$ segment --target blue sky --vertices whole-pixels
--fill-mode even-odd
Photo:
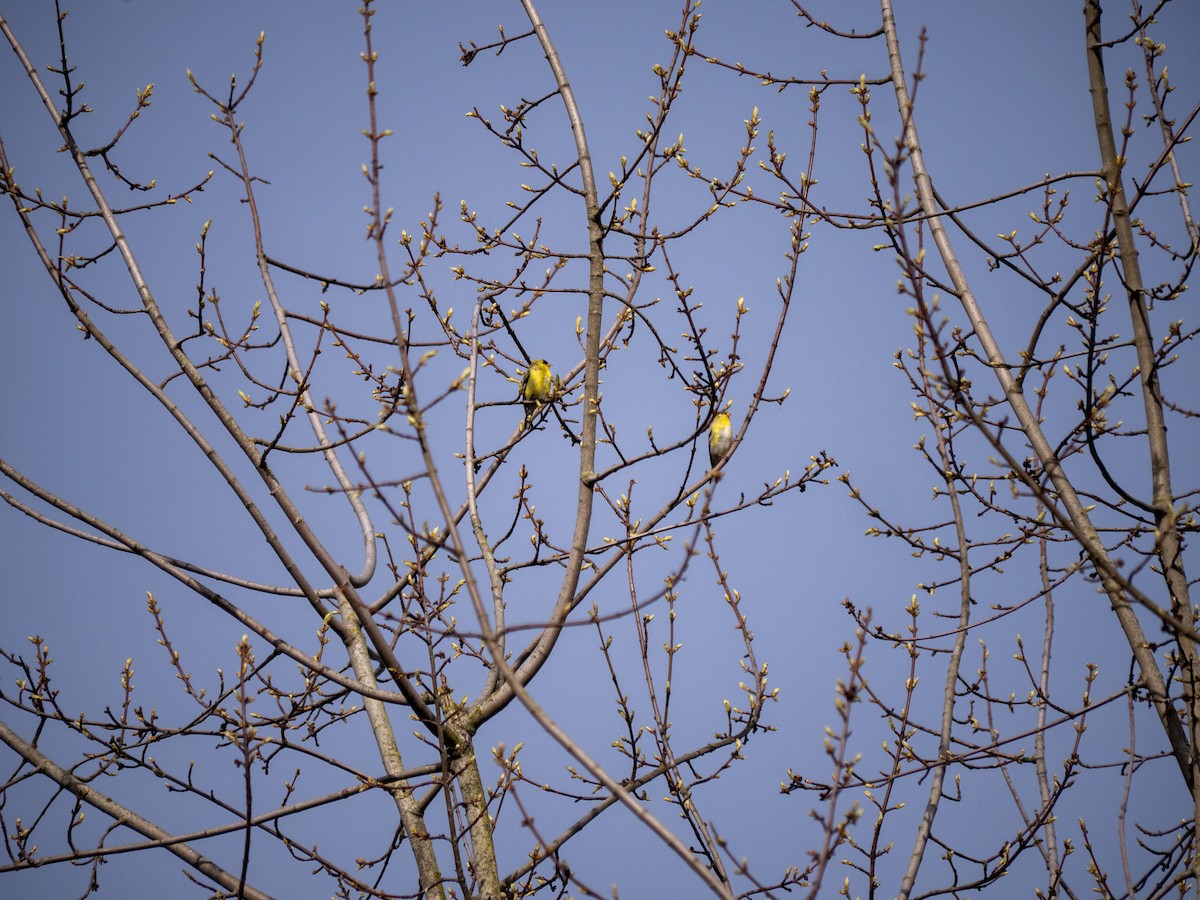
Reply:
[[[918,583],[944,577],[943,563],[914,559],[902,544],[863,536],[871,521],[833,477],[848,471],[872,504],[912,524],[944,520],[946,510],[929,502],[935,476],[911,449],[924,432],[892,355],[914,343],[890,252],[872,252],[879,235],[814,227],[768,394],[791,392],[785,404],[763,406],[716,491],[717,504],[752,494],[823,450],[839,461],[830,481],[720,522],[720,551],[781,698],[768,710],[777,732],[751,741],[747,761],[701,795],[704,812],[767,882],[804,857],[816,836],[806,796],[778,794],[788,768],[818,780],[829,776],[821,728],[834,724],[834,683],[846,675],[837,648],[855,631],[840,604],[847,597],[895,630]],[[70,8],[68,48],[93,113],[79,124],[80,142],[102,144],[121,126],[138,88],[154,83],[153,103],[120,143],[122,171],[158,186],[146,195],[110,188],[113,205],[138,203],[196,184],[233,150],[185,75],[222,94],[233,71],[244,84],[262,30],[266,63],[240,116],[259,185],[268,254],[308,270],[369,282],[377,268],[365,231],[367,145],[361,24],[355,3],[157,4],[133,0]],[[0,218],[5,326],[0,332],[0,454],[33,479],[164,551],[266,581],[282,575],[234,499],[157,406],[76,331],[9,210]],[[965,204],[1056,174],[1097,168],[1078,4],[929,2],[899,9],[905,63],[915,66],[920,28],[929,29],[917,114],[934,183],[951,203]],[[399,228],[415,232],[439,192],[445,231],[468,247],[473,237],[456,221],[461,200],[495,223],[529,176],[465,114],[473,108],[498,121],[498,106],[550,91],[544,60],[530,41],[460,66],[458,44],[525,31],[518,4],[467,3],[382,6],[375,20],[381,126],[396,132],[385,144],[385,195]],[[31,654],[24,635],[48,639],[68,710],[119,705],[119,667],[134,657],[141,704],[172,710],[181,700],[144,606],[147,590],[159,598],[189,670],[209,684],[234,668],[239,627],[146,565],[53,533],[7,507],[2,513],[6,651]],[[542,12],[574,85],[601,181],[636,144],[678,7],[626,0],[593,7],[551,2]],[[703,226],[672,256],[714,346],[727,353],[739,296],[750,306],[740,349],[747,369],[729,385],[735,423],[743,419],[776,317],[775,280],[786,272],[787,231],[777,214],[739,206]],[[190,203],[126,217],[125,224],[156,295],[182,333],[196,299],[198,231],[210,218],[205,279],[237,322],[263,297],[238,186],[221,171]],[[848,79],[885,74],[881,42],[841,42],[802,26],[788,3],[714,1],[701,7],[700,51],[759,70]],[[727,175],[755,106],[798,172],[807,166],[807,89],[777,90],[692,61],[672,133],[683,132],[688,158],[712,178]],[[693,560],[680,597],[676,738],[702,740],[721,724],[721,700],[737,693],[739,650],[710,562]],[[696,419],[689,397],[656,366],[654,346],[636,340],[611,359],[602,390],[625,450],[687,435]],[[571,630],[532,687],[538,700],[602,760],[619,724],[594,629]],[[0,133],[22,188],[90,205],[12,53],[0,57]],[[1054,669],[1063,697],[1078,701],[1086,661],[1102,666],[1095,696],[1119,690],[1128,677],[1129,653],[1102,599],[1074,581],[1060,598]],[[595,826],[601,841],[571,851],[571,866],[600,894],[616,882],[623,898],[663,896],[689,875],[616,810]],[[864,210],[866,199],[859,108],[844,85],[824,92],[814,170],[819,204],[832,211]],[[532,470],[538,514],[560,532],[572,520],[577,458],[552,426],[521,443],[511,460]],[[1007,352],[1014,358],[1043,302],[1016,279],[993,273],[963,241],[964,260]],[[347,509],[304,487],[329,481],[309,460],[277,461],[310,521],[353,571],[361,564],[361,540]],[[939,827],[991,837],[1014,830],[1011,799],[990,773],[939,812]],[[1200,12],[1180,2],[1166,9],[1161,28],[1180,116],[1196,101]],[[583,304],[564,296],[519,325],[523,344],[564,373],[581,359],[573,329]],[[522,764],[532,780],[562,782],[566,758],[515,705],[480,733],[480,748],[527,741]],[[310,282],[279,275],[288,306],[315,316],[326,299],[349,328],[387,330],[383,300],[322,293]],[[1102,853],[1116,866],[1113,818],[1120,778],[1104,769],[1059,812],[1065,833],[1080,816],[1095,822]],[[377,797],[340,812],[336,830],[314,819],[310,833],[371,855],[394,825]],[[1013,635],[1040,643],[1040,611],[981,630],[997,684],[1022,693]],[[679,455],[612,478],[608,495],[629,493],[646,516],[679,486],[686,461]],[[56,63],[57,39],[49,5],[17,4],[3,14],[40,69]],[[167,855],[112,860],[102,871],[103,896],[162,896],[141,873],[179,870]],[[170,360],[138,317],[108,317],[106,325],[157,379],[168,375]],[[655,209],[664,227],[693,219],[709,200],[695,180],[664,179]],[[1162,764],[1138,775],[1138,802],[1186,818],[1174,771]],[[1029,230],[1036,193],[970,215],[980,235]],[[1093,764],[1117,761],[1128,728],[1121,702],[1095,713]],[[30,896],[82,892],[79,871],[63,866],[3,877]],[[978,582],[980,608],[1028,596],[1037,572],[1019,567]],[[241,598],[251,612],[309,642],[315,629],[291,600]],[[450,473],[462,443],[462,395],[431,419],[432,439]],[[571,162],[560,109],[547,107],[528,129],[544,157]],[[510,621],[540,622],[555,581],[547,574],[510,595]],[[372,442],[366,451],[374,472],[397,479],[419,468],[398,443]],[[878,7],[857,1],[811,8],[844,30],[875,28]],[[435,260],[430,277],[464,329],[475,296]],[[583,247],[575,209],[547,203],[544,227],[557,246]],[[137,306],[127,276],[110,260],[90,282],[115,307]],[[368,415],[372,406],[346,368],[329,365],[325,393]],[[128,802],[144,796],[167,828],[195,828],[148,780],[128,786]],[[1092,179],[1071,181],[1070,236],[1090,239]],[[1180,484],[1196,484],[1195,425],[1171,431]],[[894,833],[897,857],[906,857],[925,789],[912,783]],[[868,655],[873,685],[904,679],[905,657],[880,643]],[[877,709],[859,706],[853,733],[862,752],[875,752],[885,734]],[[889,148],[899,125],[888,88],[872,89],[878,138]],[[675,302],[660,274],[640,294],[676,335]],[[1164,240],[1183,241],[1172,197],[1146,203]],[[580,813],[574,805],[549,803],[538,810],[538,828],[553,834]],[[260,885],[281,895],[307,896],[303,865],[276,882],[264,867]],[[1168,394],[1195,401],[1194,359],[1163,378]],[[501,836],[502,872],[523,860],[530,836],[515,829]],[[489,440],[508,436],[517,408],[498,405],[484,419]],[[1119,72],[1141,63],[1124,48],[1109,66],[1113,108],[1124,102]],[[640,591],[653,595],[679,552],[639,571]],[[930,710],[941,694],[942,657],[921,659]],[[366,768],[375,761],[366,731],[335,739]],[[613,623],[620,659],[636,674],[631,623]],[[619,611],[628,593],[606,583],[593,597],[602,611]],[[497,523],[512,515],[508,486],[486,499]],[[495,376],[480,387],[492,402],[510,399],[516,387]],[[1140,135],[1134,170],[1161,147],[1156,131]],[[1038,262],[1068,272],[1078,257],[1048,249]],[[211,778],[236,777],[229,757],[204,760]],[[1138,451],[1116,459],[1144,491]],[[925,601],[930,613],[956,609],[954,590]],[[1162,741],[1143,709],[1138,747]],[[99,231],[82,232],[75,253],[105,246]],[[430,371],[453,378],[462,364],[443,354]],[[236,406],[236,372],[212,377]],[[478,265],[497,275],[513,265],[499,253]],[[1185,179],[1195,180],[1196,150],[1180,150]],[[972,637],[964,673],[974,673],[983,651]],[[613,533],[614,519],[601,512],[591,539]],[[175,394],[190,413],[203,417],[199,402],[180,388]],[[1069,726],[1051,737],[1057,751],[1074,739]],[[216,842],[223,860],[236,859],[237,844]],[[975,467],[989,471],[986,448],[975,445]],[[927,889],[943,883],[931,854]],[[1112,9],[1110,34],[1128,20]],[[365,595],[387,589],[383,572]]]

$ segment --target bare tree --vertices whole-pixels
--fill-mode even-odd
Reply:
[[[44,529],[141,563],[244,635],[225,646],[179,631],[165,601],[149,592],[145,620],[127,626],[156,639],[179,692],[166,707],[146,700],[131,657],[103,710],[79,711],[42,636],[23,652],[5,636],[0,739],[10,749],[0,808],[8,874],[69,863],[86,871],[86,893],[112,887],[100,864],[126,854],[172,854],[215,896],[264,897],[293,890],[290,870],[322,876],[315,893],[349,897],[599,896],[640,883],[607,853],[605,822],[627,822],[687,880],[680,894],[922,897],[1026,889],[1048,896],[1154,897],[1195,892],[1197,779],[1196,610],[1190,598],[1187,537],[1195,532],[1195,327],[1179,311],[1199,245],[1182,154],[1200,106],[1179,107],[1157,30],[1173,5],[1116,13],[1088,0],[1074,37],[1090,89],[1096,165],[980,197],[952,197],[922,145],[925,34],[907,49],[888,0],[872,25],[830,23],[792,2],[801,72],[730,54],[691,0],[683,0],[668,27],[640,128],[618,155],[600,154],[555,23],[523,0],[494,38],[464,35],[458,60],[483,94],[494,70],[508,102],[466,110],[508,200],[448,203],[432,188],[425,217],[398,224],[393,141],[408,123],[387,121],[378,10],[367,0],[361,10],[366,237],[373,259],[332,272],[289,255],[266,213],[272,172],[246,109],[271,71],[263,33],[246,74],[219,85],[187,72],[223,137],[211,174],[169,194],[122,167],[122,144],[151,118],[152,84],[105,144],[86,141],[92,110],[71,59],[72,19],[59,9],[56,59],[35,59],[5,19],[0,26],[81,185],[29,185],[0,142],[1,186],[50,287],[88,345],[131,381],[193,451],[179,465],[204,467],[270,555],[216,562],[161,533],[137,533],[4,458],[6,503]],[[798,469],[776,472],[751,491],[724,469],[791,414],[789,336],[819,242],[847,239],[894,259],[913,332],[894,363],[922,436],[915,457],[933,481],[933,504],[889,509],[853,478],[837,437],[815,433]],[[738,537],[783,510],[828,494],[840,482],[872,535],[906,547],[922,574],[890,579],[906,610],[847,600],[841,672],[815,671],[813,683],[836,692],[833,725],[805,720],[771,682],[754,637],[782,620],[741,600],[756,565],[794,594],[791,560],[763,563]],[[214,287],[213,218],[195,235],[196,287],[186,302],[151,274],[156,250],[136,236],[138,218],[214,203],[231,183],[263,302]],[[784,251],[771,297],[713,297],[690,274],[745,222]],[[733,155],[699,160],[677,126],[697,114],[693,83],[747,97]],[[770,823],[717,793],[738,781],[778,789],[813,825],[791,837],[785,866],[759,850]],[[828,107],[855,126],[860,164],[848,193],[824,185]],[[794,767],[778,772],[754,755],[777,727],[825,744],[822,771],[796,746]],[[1058,665],[1064,642],[1086,646],[1091,631],[1122,635],[1122,652]],[[706,455],[709,424],[732,413],[732,447]],[[545,674],[563,659],[584,675],[556,698]],[[1137,59],[1115,116],[1111,59]],[[689,658],[684,634],[705,636],[713,678]],[[369,847],[339,833],[368,818]],[[1089,804],[1107,794],[1119,827]],[[149,199],[123,207],[112,198],[126,188]],[[1159,804],[1164,779],[1186,803]],[[804,129],[790,100],[807,92]],[[568,700],[607,689],[601,706]],[[1094,202],[1070,201],[1080,182]]]

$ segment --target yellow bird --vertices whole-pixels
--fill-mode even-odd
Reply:
[[[729,414],[721,412],[715,415],[710,426],[708,446],[711,466],[715,467],[725,456],[729,452],[733,437],[733,432]]]
[[[525,427],[529,426],[541,403],[550,399],[553,388],[553,381],[549,364],[543,359],[535,359],[531,364],[522,381],[519,394],[519,398],[523,401],[525,410]]]

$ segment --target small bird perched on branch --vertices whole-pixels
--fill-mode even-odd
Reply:
[[[721,412],[715,415],[710,426],[708,446],[711,466],[715,467],[727,454],[731,446],[733,435],[730,417],[727,413]]]
[[[521,383],[519,398],[524,402],[525,414],[524,426],[528,428],[534,416],[543,402],[549,400],[552,393],[553,381],[549,364],[543,359],[537,359],[532,361]]]

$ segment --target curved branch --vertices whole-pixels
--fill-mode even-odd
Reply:
[[[1104,73],[1101,34],[1101,9],[1099,0],[1086,0],[1085,7],[1087,63],[1095,124],[1119,256],[1122,280],[1126,290],[1142,391],[1159,559],[1174,613],[1187,623],[1196,622],[1177,524],[1166,427],[1155,352],[1137,246],[1122,177],[1123,157],[1118,153],[1110,114],[1107,84]],[[1200,758],[1195,751],[1200,744],[1200,699],[1197,695],[1197,683],[1200,678],[1200,658],[1194,641],[1179,639],[1183,660],[1184,697],[1190,729],[1189,741],[1192,751],[1185,777],[1194,794],[1194,809],[1200,814]]]

